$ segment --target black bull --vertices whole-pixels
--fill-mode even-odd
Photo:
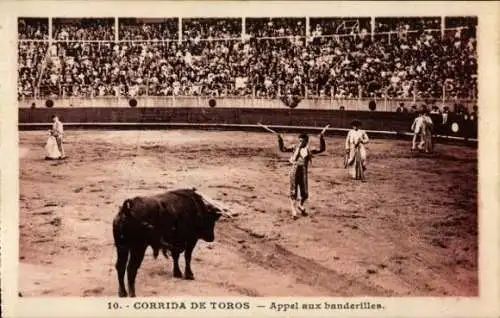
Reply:
[[[167,257],[166,250],[170,250],[173,260],[173,276],[179,278],[183,278],[178,262],[180,254],[184,251],[185,261],[185,279],[194,279],[193,273],[190,266],[192,253],[198,239],[210,242],[214,242],[214,228],[216,222],[222,214],[221,210],[212,204],[208,203],[193,189],[180,189],[146,197],[136,197],[125,200],[119,212],[113,220],[113,233],[117,254],[116,268],[118,277],[119,289],[119,297],[128,297],[124,282],[125,270],[127,271],[129,297],[135,297],[135,279],[139,268],[142,263],[147,247],[152,246],[155,259],[161,250],[164,256]]]

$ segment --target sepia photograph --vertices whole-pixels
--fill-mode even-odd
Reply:
[[[480,190],[480,156],[479,145],[498,135],[479,128],[491,119],[487,108],[498,106],[498,100],[485,100],[480,70],[498,62],[480,58],[485,44],[479,30],[486,27],[478,10],[399,12],[368,2],[363,10],[349,9],[334,2],[319,2],[328,9],[288,9],[280,2],[274,11],[249,5],[248,11],[236,8],[237,0],[218,4],[229,9],[221,13],[207,3],[207,10],[168,10],[170,3],[162,3],[164,10],[120,10],[118,3],[106,10],[67,14],[62,10],[28,10],[11,17],[10,44],[15,37],[12,81],[17,103],[3,105],[12,109],[16,142],[17,199],[18,211],[17,236],[8,243],[16,248],[15,295],[19,299],[117,299],[146,297],[159,300],[130,302],[130,308],[144,310],[209,309],[225,310],[226,314],[253,309],[252,299],[274,298],[258,307],[283,314],[297,314],[303,310],[350,310],[357,315],[370,310],[383,314],[386,306],[380,298],[481,298],[481,241],[487,197]],[[231,297],[239,301],[198,304],[175,301],[176,297]],[[128,306],[108,301],[101,309],[112,315]],[[320,302],[298,303],[291,297],[321,298]],[[497,162],[489,177],[498,177]]]

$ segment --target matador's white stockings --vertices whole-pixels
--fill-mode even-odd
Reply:
[[[291,199],[291,206],[292,216],[295,220],[297,217],[297,208],[301,213],[301,215],[305,216],[307,215],[306,210],[306,204],[305,202],[301,204],[300,201],[295,200]]]
[[[291,199],[291,205],[292,217],[295,218],[297,217],[296,200],[292,199]]]

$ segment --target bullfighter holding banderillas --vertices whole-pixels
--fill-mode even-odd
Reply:
[[[326,144],[324,138],[324,129],[320,134],[320,149],[310,149],[309,144],[309,136],[306,134],[299,134],[299,143],[294,147],[285,147],[282,136],[278,134],[278,138],[279,148],[281,152],[291,152],[293,153],[289,160],[293,164],[290,173],[290,194],[292,213],[293,219],[297,219],[297,208],[299,209],[302,215],[306,216],[307,214],[305,207],[305,203],[308,198],[308,166],[312,159],[312,155],[321,153],[326,150]],[[299,198],[299,192],[300,194],[300,201]]]

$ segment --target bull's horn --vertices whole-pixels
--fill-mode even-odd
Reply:
[[[232,214],[225,212],[228,211],[230,210],[222,204],[221,203],[221,202],[216,201],[205,194],[198,191],[196,191],[203,199],[209,203],[214,206],[221,211],[221,215],[225,216],[226,217],[232,217]]]
[[[199,191],[196,191],[204,200],[217,207],[218,208],[222,208],[219,202],[217,202],[213,199],[211,198],[207,195]]]

